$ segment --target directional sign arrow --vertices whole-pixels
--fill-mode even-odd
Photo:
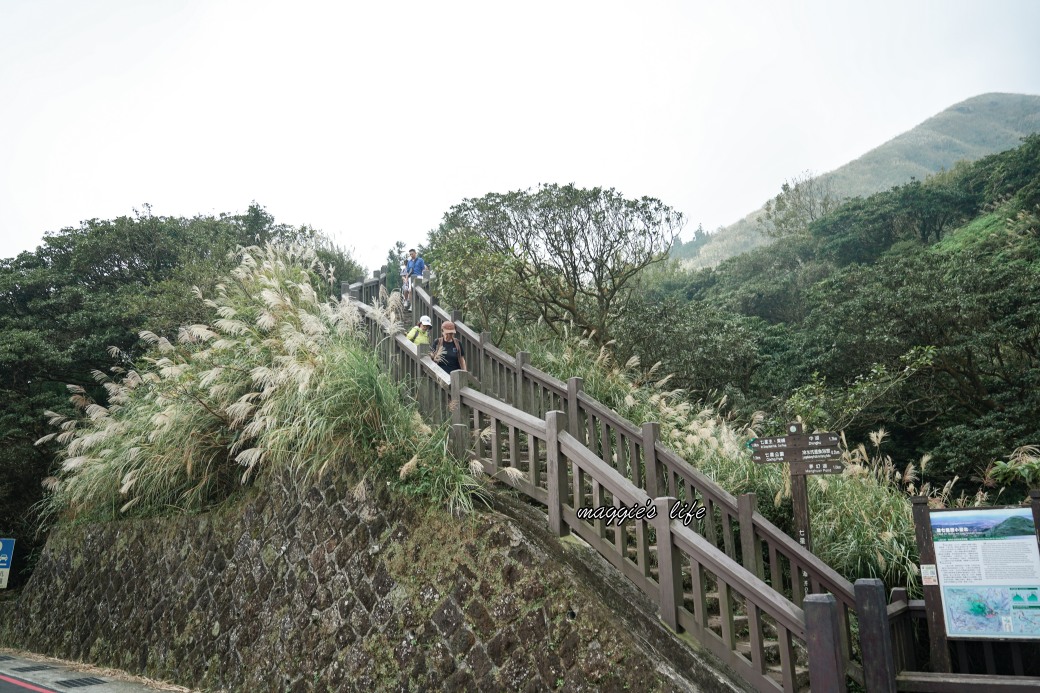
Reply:
[[[842,462],[833,460],[824,462],[815,461],[791,462],[790,467],[790,472],[792,476],[802,476],[826,474],[839,474],[843,472],[844,466]]]
[[[841,460],[842,450],[836,447],[788,447],[755,451],[752,456],[753,460],[758,463],[826,462]]]
[[[829,432],[813,434],[792,434],[784,436],[761,438],[751,441],[750,446],[753,450],[771,450],[785,448],[820,447],[825,446],[838,446],[840,442],[840,435]]]
[[[830,432],[823,432],[825,433],[810,434],[806,436],[806,445],[810,447],[824,446],[837,447],[840,442],[840,437],[838,434]]]
[[[798,454],[799,449],[795,448],[781,448],[777,449],[756,450],[752,455],[753,461],[760,463],[781,463],[789,461]]]
[[[841,448],[833,447],[812,447],[802,449],[800,457],[802,461],[814,461],[829,460],[835,458],[840,458],[842,454]]]
[[[753,440],[751,446],[753,450],[771,450],[783,448],[791,448],[800,446],[804,441],[800,440],[806,436],[794,434],[794,435],[760,438]]]

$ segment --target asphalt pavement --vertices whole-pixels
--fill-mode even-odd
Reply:
[[[8,651],[0,652],[0,693],[69,693],[153,693],[164,690],[188,690],[175,688],[157,687],[125,679],[116,672],[79,666],[75,663],[34,657],[30,659]]]

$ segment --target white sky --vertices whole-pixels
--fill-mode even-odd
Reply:
[[[243,212],[254,199],[281,222],[324,229],[369,267],[381,265],[394,241],[420,244],[450,206],[464,199],[552,182],[616,188],[627,197],[654,196],[687,215],[686,239],[700,222],[708,230],[734,222],[775,194],[783,181],[807,169],[822,173],[843,164],[959,101],[988,91],[1040,94],[1040,0],[873,0],[869,2],[529,0],[525,2],[323,2],[80,0],[0,0],[0,258],[36,247],[44,234],[92,218],[114,218],[150,202],[154,214],[179,216]]]

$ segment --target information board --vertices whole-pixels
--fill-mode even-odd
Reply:
[[[10,571],[12,565],[15,539],[11,538],[4,538],[0,540],[0,589],[6,588]]]
[[[935,557],[935,572],[940,590],[948,639],[1040,639],[1040,550],[1031,508],[993,508],[963,510],[933,511],[929,513]],[[928,578],[932,573],[932,566],[924,565],[921,576]]]

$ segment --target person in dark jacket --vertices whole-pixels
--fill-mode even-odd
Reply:
[[[461,344],[456,338],[456,327],[453,322],[447,321],[442,324],[441,328],[442,336],[435,340],[431,346],[431,356],[437,364],[449,374],[456,370],[467,370],[463,348]]]

